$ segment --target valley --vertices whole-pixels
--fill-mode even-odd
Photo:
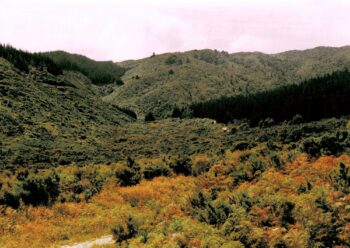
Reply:
[[[58,52],[34,54],[6,46],[0,46],[0,247],[59,247],[112,236],[112,241],[104,247],[346,247],[350,244],[350,112],[347,108],[350,60],[350,47],[320,47],[303,51],[291,51],[277,54],[220,52],[212,50],[197,50],[181,53],[162,54],[139,60],[114,63],[110,61],[95,61],[80,55]],[[300,98],[294,97],[297,106],[282,102],[292,90]],[[325,104],[306,104],[311,99]],[[144,117],[151,113],[155,120]]]

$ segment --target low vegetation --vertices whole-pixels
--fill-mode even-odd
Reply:
[[[179,150],[173,153],[151,156],[146,154],[135,158],[129,157],[117,163],[56,166],[50,169],[40,169],[20,167],[15,170],[3,170],[0,179],[0,203],[2,207],[0,218],[0,247],[14,247],[25,243],[29,247],[43,247],[49,244],[66,244],[112,234],[118,246],[161,247],[330,247],[348,247],[350,243],[349,225],[350,221],[349,212],[350,200],[347,196],[350,189],[350,158],[347,154],[350,146],[349,125],[347,120],[330,119],[311,123],[250,128],[244,123],[226,126],[227,131],[222,130],[220,124],[210,124],[220,130],[214,134],[229,138],[230,142],[211,150],[184,155]],[[173,125],[177,122],[151,122],[150,130],[159,125]],[[193,127],[193,120],[177,120],[180,130],[182,121]],[[153,148],[160,141],[154,140],[158,133],[153,136]]]
[[[50,195],[51,202],[42,201],[40,205],[21,201],[16,210],[3,204],[0,219],[0,246],[5,247],[13,247],[24,244],[28,247],[44,247],[50,244],[65,244],[100,236],[110,233],[119,246],[160,247],[346,247],[350,245],[349,225],[350,221],[349,212],[350,200],[348,196],[350,176],[350,158],[346,155],[311,158],[305,153],[292,154],[283,149],[279,151],[267,150],[263,144],[256,148],[233,152],[227,149],[224,154],[209,162],[209,168],[200,175],[195,176],[186,169],[184,174],[174,170],[174,164],[185,164],[176,158],[160,165],[158,159],[142,160],[135,161],[131,159],[120,164],[79,167],[73,166],[59,167],[46,175],[50,178],[58,177],[60,195]],[[32,174],[18,173],[14,176],[26,184],[30,182],[45,182],[33,178]],[[194,157],[181,159],[192,169],[199,158]],[[33,187],[37,196],[46,196],[44,188]],[[119,174],[119,169],[134,169],[134,173]],[[124,185],[124,181],[130,176],[140,178]],[[2,188],[9,186],[4,180],[5,172],[2,176]],[[108,179],[96,184],[98,178]],[[90,196],[96,186],[96,193]],[[72,196],[70,201],[68,195]]]

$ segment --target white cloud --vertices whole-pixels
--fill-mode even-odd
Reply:
[[[106,59],[121,60],[149,56],[153,52],[160,53],[170,51],[183,51],[193,49],[210,48],[232,52],[243,51],[250,51],[277,52],[290,49],[300,49],[323,45],[332,45],[337,46],[350,44],[350,33],[346,31],[350,25],[350,2],[343,0],[326,1],[322,0],[299,0],[291,1],[269,0],[205,0],[163,0],[159,1],[141,0],[118,1],[118,0],[6,0],[0,10],[0,43],[10,43],[17,47],[34,51],[40,51],[60,49],[88,55],[96,59]]]

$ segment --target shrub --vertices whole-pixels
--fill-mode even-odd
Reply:
[[[313,138],[309,138],[304,140],[303,141],[300,145],[300,149],[302,152],[306,152],[308,154],[312,156],[315,156],[319,154],[320,152],[319,146],[317,140]]]
[[[186,176],[191,175],[192,171],[192,162],[190,158],[186,156],[185,157],[177,159],[176,161],[170,164],[170,168],[177,174],[182,174]]]
[[[297,124],[301,124],[303,121],[303,117],[299,114],[295,114],[297,115],[294,115],[290,123],[291,124],[295,124],[293,125]]]
[[[325,135],[326,136],[322,136],[320,142],[321,153],[325,155],[339,155],[343,150],[343,146],[338,141],[337,137]]]
[[[281,224],[283,227],[287,227],[287,224],[294,224],[295,222],[295,218],[294,220],[293,214],[292,212],[295,206],[295,204],[291,202],[288,201],[284,203],[282,207],[283,207],[283,210],[281,218]]]
[[[127,166],[122,166],[116,169],[115,175],[118,180],[119,185],[122,186],[130,186],[138,184],[140,181],[142,176],[140,171],[140,167],[135,161],[135,160],[128,156],[127,161]]]
[[[277,154],[273,154],[275,155],[272,155],[270,159],[271,159],[271,162],[274,167],[278,169],[282,169],[283,167],[283,160],[282,162],[280,158]]]
[[[127,160],[127,166],[132,169],[139,171],[140,170],[140,166],[137,164],[135,160],[130,157],[128,157]]]
[[[117,109],[122,112],[128,115],[136,120],[137,119],[137,115],[133,110],[117,106],[116,107]]]
[[[346,145],[340,141],[344,138],[340,136],[338,137],[331,135],[325,135],[320,138],[310,138],[303,140],[303,141],[300,146],[301,151],[307,153],[312,156],[317,156],[322,154],[325,155],[333,155],[337,156],[341,154],[343,152]]]
[[[233,145],[231,149],[232,152],[239,150],[241,151],[246,150],[249,148],[250,144],[250,143],[243,141],[242,142],[238,142],[234,144]]]
[[[145,179],[152,179],[159,176],[169,176],[170,172],[169,172],[168,168],[163,165],[159,164],[155,165],[153,165],[145,167],[143,171],[143,175]]]
[[[59,176],[54,172],[50,171],[49,173],[45,174],[33,174],[27,177],[23,183],[23,191],[22,198],[24,203],[28,205],[34,205],[32,206],[43,205],[52,205],[56,200],[60,193],[59,188]]]
[[[150,112],[146,114],[145,119],[146,122],[150,122],[155,121],[155,119],[154,115]]]
[[[115,84],[119,86],[124,85],[124,83],[122,79],[116,79],[115,83],[117,83]]]
[[[13,190],[5,191],[4,190],[2,197],[0,197],[0,204],[3,205],[9,206],[15,209],[16,209],[20,206],[21,192],[18,192],[12,189]]]
[[[174,118],[181,118],[182,116],[182,110],[180,110],[180,108],[176,106],[173,108],[173,109],[171,117]]]
[[[275,123],[273,119],[271,118],[267,118],[263,120],[261,120],[259,121],[258,126],[262,128],[265,128],[273,126]]]
[[[339,166],[338,170],[334,173],[333,172],[332,178],[333,184],[336,190],[343,192],[344,194],[348,194],[350,191],[349,192],[350,182],[350,172],[349,167],[342,163],[340,163]]]
[[[229,215],[232,211],[231,207],[228,204],[224,203],[220,203],[216,205],[213,205],[209,198],[208,198],[200,191],[190,198],[190,203],[193,209],[192,213],[199,221],[204,222],[208,224],[218,226],[219,224],[223,224],[229,216]]]
[[[206,172],[208,172],[211,166],[209,161],[208,160],[203,158],[198,158],[200,159],[195,159],[195,160],[192,166],[192,173],[194,176],[198,176]]]
[[[124,166],[117,169],[115,174],[117,179],[120,186],[130,186],[135,185],[139,183],[141,179],[141,175],[140,172],[134,169]]]
[[[138,231],[138,228],[135,222],[132,217],[129,217],[125,225],[120,224],[116,224],[112,229],[111,228],[112,234],[117,243],[120,243],[127,240],[132,238],[136,236]]]
[[[171,55],[165,60],[165,64],[168,65],[178,64],[182,64],[182,60],[175,55]]]
[[[321,194],[319,198],[315,200],[317,207],[322,210],[321,216],[319,216],[319,223],[311,223],[308,225],[309,237],[309,247],[336,247],[342,243],[339,238],[341,230],[340,227],[343,223],[339,219],[338,211],[332,208],[331,204],[327,200],[325,194]]]

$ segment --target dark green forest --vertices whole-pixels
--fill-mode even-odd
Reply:
[[[288,85],[271,90],[249,95],[242,95],[211,100],[204,102],[194,104],[189,107],[192,117],[207,118],[212,118],[219,122],[226,123],[233,121],[235,119],[246,119],[250,121],[251,125],[255,126],[267,119],[272,123],[279,123],[284,121],[292,120],[294,116],[298,116],[299,121],[311,121],[350,114],[350,74],[348,70],[343,70],[305,81],[299,84],[294,84]]]
[[[31,53],[17,49],[16,49],[9,45],[4,45],[0,43],[0,57],[4,58],[10,62],[18,69],[23,72],[28,73],[29,71],[29,66],[35,67],[41,70],[46,69],[50,73],[56,76],[62,74],[62,69],[57,66],[51,59],[44,55],[40,53]]]
[[[46,55],[50,58],[57,64],[60,69],[65,70],[76,71],[80,72],[89,78],[93,84],[101,85],[105,84],[114,83],[119,85],[123,85],[121,78],[124,74],[126,70],[111,61],[95,61],[88,58],[84,56],[75,54],[71,54],[61,51],[47,52]]]

